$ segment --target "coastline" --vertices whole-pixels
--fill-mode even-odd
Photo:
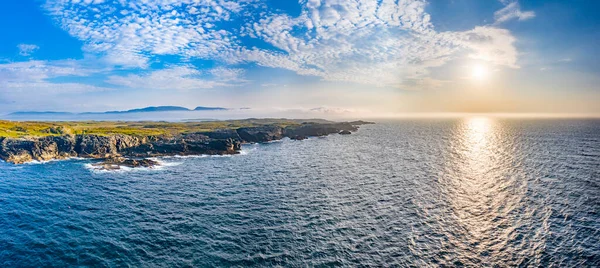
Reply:
[[[160,164],[147,158],[167,156],[224,155],[241,154],[241,144],[270,142],[288,138],[295,140],[302,140],[309,137],[336,134],[346,135],[358,130],[359,126],[373,123],[361,121],[353,122],[331,122],[326,123],[304,122],[296,124],[260,124],[248,127],[226,128],[219,128],[208,131],[191,131],[158,135],[114,134],[71,134],[40,136],[8,137],[0,137],[0,159],[13,164],[22,164],[38,161],[42,162],[74,158],[95,159],[105,161],[98,164],[107,169],[126,167],[150,167]],[[189,125],[185,123],[173,123],[177,127],[183,129]],[[61,126],[53,126],[49,130],[61,129]]]

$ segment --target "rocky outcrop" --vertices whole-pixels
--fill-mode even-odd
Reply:
[[[217,130],[210,132],[204,132],[198,133],[204,135],[212,139],[220,139],[225,140],[229,139],[238,140],[242,140],[239,135],[237,130],[233,129],[225,129],[221,130]]]
[[[75,137],[71,136],[48,136],[50,137],[36,138],[26,138],[20,139],[4,138],[0,143],[0,158],[9,162],[16,163],[23,163],[33,161],[33,160],[44,161],[55,159],[62,159],[78,155],[77,154],[74,147],[75,143]]]
[[[130,159],[122,157],[112,157],[104,159],[101,163],[92,164],[95,168],[99,170],[118,170],[123,167],[136,168],[142,167],[151,168],[161,165],[157,161],[149,159]]]
[[[207,154],[212,155],[237,154],[241,149],[241,142],[230,138],[226,139],[212,139],[202,134],[189,134],[175,137],[168,137],[157,139],[152,139],[150,142],[144,143],[138,146],[134,146],[121,151],[123,155],[138,157],[150,157],[170,155],[194,155]]]
[[[349,123],[339,123],[323,124],[308,123],[298,126],[289,126],[284,129],[284,135],[289,138],[294,139],[300,140],[310,136],[324,136],[337,133],[340,133],[340,131],[350,132],[357,131],[358,127]]]
[[[103,158],[107,156],[118,155],[122,151],[128,148],[139,146],[147,142],[147,138],[142,138],[133,136],[116,134],[118,135],[103,136],[95,135],[78,135],[75,147],[75,151],[79,157]]]
[[[73,157],[79,157],[105,159],[122,159],[118,157],[139,158],[175,155],[194,155],[207,154],[212,155],[235,154],[239,153],[242,143],[256,143],[273,141],[288,137],[292,139],[300,140],[312,136],[323,136],[333,134],[349,134],[358,129],[357,124],[367,123],[360,121],[350,123],[308,123],[283,127],[275,125],[270,125],[211,131],[170,136],[151,136],[143,137],[119,134],[111,135],[93,135],[89,134],[40,137],[14,138],[0,137],[0,159],[13,163],[19,164],[35,160],[43,161]],[[130,158],[121,161],[127,165],[135,166],[139,163],[144,166],[143,162],[129,162]]]
[[[271,125],[265,126],[240,128],[236,130],[241,140],[252,143],[265,142],[282,139],[284,137],[283,128],[279,126]]]

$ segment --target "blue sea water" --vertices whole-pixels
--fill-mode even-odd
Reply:
[[[131,267],[282,266],[475,266],[599,267],[600,260],[600,121],[567,119],[505,119],[476,117],[459,119],[398,120],[363,126],[358,132],[348,136],[335,135],[301,141],[286,140],[264,144],[244,145],[242,155],[227,157],[181,157],[159,158],[165,164],[161,168],[104,172],[91,169],[90,160],[79,159],[22,165],[0,163],[0,267],[86,266]]]

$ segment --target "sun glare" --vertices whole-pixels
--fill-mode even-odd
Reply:
[[[472,67],[471,74],[472,79],[480,81],[486,80],[489,76],[489,71],[487,67],[483,65],[475,65]]]

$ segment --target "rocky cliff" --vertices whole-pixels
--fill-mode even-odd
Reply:
[[[283,127],[275,125],[218,130],[207,132],[190,133],[171,136],[138,136],[118,134],[112,135],[70,135],[41,137],[11,138],[0,137],[0,159],[17,164],[29,162],[34,160],[43,161],[73,157],[108,159],[121,156],[138,158],[174,155],[193,155],[208,154],[212,155],[235,154],[239,153],[242,143],[256,143],[277,140],[287,137],[294,139],[303,139],[310,136],[323,136],[336,133],[348,134],[358,129],[357,125],[367,123],[358,121],[349,123],[308,123]]]

